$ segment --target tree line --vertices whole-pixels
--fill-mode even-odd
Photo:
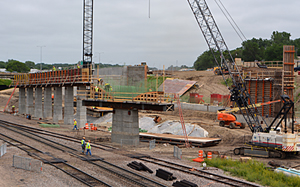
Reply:
[[[242,42],[242,46],[230,51],[233,58],[240,58],[244,61],[283,61],[283,45],[295,45],[295,58],[300,52],[300,38],[293,40],[290,39],[291,33],[274,31],[272,34],[270,39],[255,38]],[[194,68],[197,70],[205,70],[208,68],[213,68],[216,64],[213,56],[211,51],[207,50],[200,55],[194,63]],[[230,59],[228,52],[224,52],[225,59]],[[214,52],[217,59],[220,55],[219,52],[215,51]]]
[[[56,63],[52,64],[38,63],[36,64],[35,62],[31,61],[20,62],[20,61],[12,59],[7,60],[9,61],[0,61],[0,68],[4,68],[7,70],[5,71],[23,73],[27,73],[32,69],[52,70],[53,69],[53,65],[57,70],[60,66],[62,70],[63,69],[67,69],[71,68],[75,66],[77,67],[77,64],[81,64],[81,60],[77,63],[72,64],[64,63]],[[96,66],[97,68],[98,64],[100,68],[111,67],[120,67],[123,65],[114,64],[116,65],[109,64],[97,63]]]

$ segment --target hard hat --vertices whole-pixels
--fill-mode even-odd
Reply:
[[[75,122],[75,119],[74,120]]]
[[[90,140],[87,141],[90,142]]]
[[[85,137],[82,138],[85,139]]]

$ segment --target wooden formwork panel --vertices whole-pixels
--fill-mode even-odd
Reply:
[[[248,92],[250,94],[252,102],[257,103],[264,103],[269,101],[273,101],[273,83],[271,80],[253,79],[247,79],[245,80]],[[267,105],[257,108],[259,112],[262,116],[266,116],[267,115],[271,117],[272,116],[274,116],[274,106],[272,105]]]
[[[292,99],[290,100],[294,100],[293,92],[294,88],[294,55],[295,51],[294,46],[289,46],[285,45],[287,46],[283,46],[283,67],[284,73],[283,82],[285,93],[286,94]]]

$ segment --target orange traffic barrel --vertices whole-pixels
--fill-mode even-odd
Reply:
[[[198,154],[198,158],[192,159],[194,162],[203,162],[204,161],[203,156],[203,150],[199,150]]]
[[[210,160],[212,159],[212,152],[208,152],[207,155],[207,159]]]
[[[89,127],[88,123],[86,123],[84,129],[89,129]]]

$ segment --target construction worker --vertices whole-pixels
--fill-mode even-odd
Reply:
[[[107,92],[112,91],[112,87],[111,86],[109,83],[105,83],[105,88],[104,88]]]
[[[15,106],[13,104],[12,109],[12,113],[15,113]]]
[[[91,156],[91,149],[90,140],[88,140],[87,144],[86,142],[86,146],[87,152],[86,150],[86,154],[87,156],[89,152]]]
[[[53,67],[53,71],[56,71],[56,69],[54,65]]]
[[[98,83],[101,87],[103,84],[103,79],[101,78],[98,79]]]
[[[85,138],[84,136],[81,141],[82,153],[84,154],[85,149],[86,145]]]
[[[80,67],[81,66],[77,65],[77,68],[80,69]]]
[[[98,98],[98,93],[99,89],[96,85],[95,87],[95,98]]]
[[[74,118],[74,124],[73,131],[74,129],[78,130],[77,126],[77,122]]]

